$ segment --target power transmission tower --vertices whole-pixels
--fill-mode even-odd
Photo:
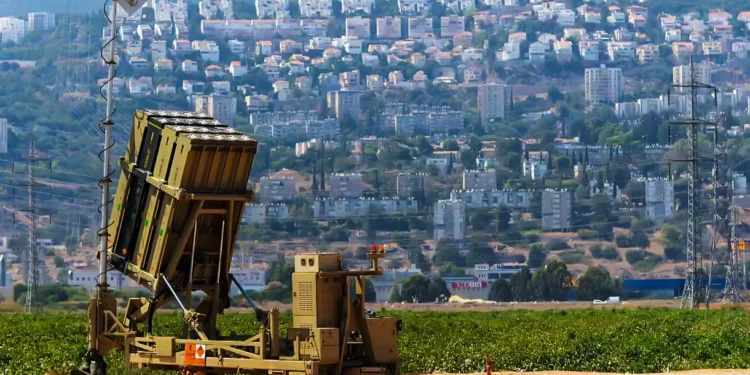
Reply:
[[[709,264],[708,281],[706,284],[706,305],[708,309],[711,299],[711,284],[713,267],[715,260],[715,251],[718,235],[722,236],[727,240],[731,238],[730,229],[730,208],[731,204],[728,177],[729,173],[728,169],[727,160],[726,143],[720,133],[724,127],[718,124],[724,125],[726,118],[720,114],[719,121],[716,125],[707,127],[708,131],[713,133],[713,141],[714,145],[713,158],[714,165],[713,170],[713,179],[712,183],[713,189],[714,207],[713,236],[710,254]]]
[[[681,303],[681,307],[689,306],[695,310],[699,305],[699,297],[698,293],[702,282],[703,268],[702,238],[701,233],[703,223],[700,216],[701,196],[700,163],[706,159],[700,155],[698,140],[700,132],[708,126],[717,126],[715,123],[700,119],[698,115],[698,98],[699,90],[713,90],[715,101],[717,96],[717,91],[715,87],[699,81],[697,71],[692,57],[690,63],[690,81],[686,84],[673,84],[671,88],[689,92],[690,100],[689,117],[680,120],[670,122],[670,139],[672,125],[687,125],[687,155],[680,159],[672,159],[672,162],[686,162],[688,166],[688,217],[686,237],[686,255],[688,267]],[[671,93],[667,96],[671,102]]]
[[[738,240],[736,236],[736,225],[738,218],[738,207],[733,205],[731,208],[731,212],[730,235],[728,239],[729,250],[728,259],[728,267],[724,292],[724,300],[734,303],[738,303],[743,301],[744,297],[740,291],[743,284],[743,272],[741,266],[742,263],[741,252],[745,250],[741,248]],[[742,248],[745,246],[743,241]]]
[[[27,287],[27,291],[24,311],[28,313],[41,312],[42,306],[38,298],[38,293],[39,285],[45,281],[42,279],[44,267],[44,255],[40,256],[36,241],[36,226],[38,210],[36,206],[35,194],[34,193],[35,188],[43,186],[49,188],[49,186],[37,183],[35,179],[35,166],[38,162],[43,161],[49,162],[49,159],[38,157],[35,149],[33,137],[31,138],[29,149],[29,156],[20,160],[27,162],[28,181],[25,185],[28,196],[28,207],[20,211],[28,213],[30,222],[28,229],[29,233],[28,246],[28,250],[24,257],[23,270]],[[15,172],[15,163],[13,169]]]

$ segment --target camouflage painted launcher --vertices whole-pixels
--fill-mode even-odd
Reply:
[[[247,190],[247,183],[257,147],[256,141],[203,114],[173,111],[139,111],[135,113],[130,139],[125,156],[119,159],[122,169],[112,209],[108,255],[109,264],[143,286],[155,292],[163,274],[177,291],[185,290],[188,284],[192,258],[193,282],[191,290],[209,290],[217,281],[217,272],[226,277],[245,203],[252,200],[252,192]]]

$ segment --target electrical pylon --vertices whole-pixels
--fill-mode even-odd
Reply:
[[[701,239],[702,222],[700,213],[701,197],[700,163],[706,159],[701,156],[699,151],[698,138],[699,133],[708,126],[717,126],[715,123],[700,119],[698,115],[698,98],[699,90],[713,90],[715,102],[718,93],[715,87],[699,81],[697,71],[692,57],[690,63],[690,80],[688,84],[675,84],[670,87],[680,90],[687,89],[690,100],[689,116],[685,119],[670,122],[670,134],[672,125],[687,125],[687,155],[680,159],[672,159],[673,162],[686,162],[688,166],[688,218],[686,236],[686,255],[688,267],[681,302],[681,307],[688,306],[696,310],[699,306],[699,291],[702,283],[703,267],[703,257]],[[671,99],[671,93],[667,96]]]

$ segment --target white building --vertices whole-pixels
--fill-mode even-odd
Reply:
[[[256,12],[259,18],[287,18],[290,16],[289,3],[284,0],[255,0]]]
[[[96,287],[99,273],[98,267],[86,267],[88,268],[73,269],[68,271],[68,285],[78,287],[82,287],[88,290]],[[109,287],[115,290],[119,290],[139,287],[129,278],[119,272],[109,272],[107,275]]]
[[[529,177],[533,180],[540,179],[546,174],[549,155],[547,151],[537,151],[535,152],[529,152],[529,160],[524,159],[522,163],[523,176]]]
[[[560,231],[567,231],[571,229],[572,205],[572,193],[567,191],[546,190],[542,192],[542,230],[547,231],[555,230]]]
[[[603,65],[599,68],[589,68],[585,69],[585,80],[584,85],[586,101],[591,105],[616,103],[622,95],[623,85],[622,69],[618,68],[607,68]]]
[[[434,240],[438,241],[444,238],[456,240],[464,240],[466,232],[466,204],[458,200],[441,200],[435,203],[434,212]]]
[[[473,270],[473,274],[476,279],[480,281],[491,283],[497,280],[502,279],[509,281],[511,277],[522,269],[523,265],[507,264],[496,264],[492,265],[486,264],[476,264]],[[532,273],[536,270],[532,269],[530,270]]]
[[[497,188],[497,184],[496,171],[492,169],[488,170],[467,170],[463,172],[462,179],[462,188],[465,190],[491,190]]]
[[[55,28],[56,21],[54,13],[42,12],[32,12],[28,14],[28,18],[27,29],[30,31],[44,32],[52,30]]]
[[[734,173],[732,180],[733,185],[732,190],[733,194],[738,195],[743,195],[747,194],[747,179],[745,175],[738,173]]]
[[[498,118],[503,120],[506,116],[511,99],[511,87],[507,85],[494,83],[488,83],[479,85],[478,92],[477,104],[480,114],[480,120],[483,125],[489,124],[490,120]]]
[[[358,16],[354,17],[346,18],[345,27],[346,27],[345,36],[349,38],[355,37],[362,39],[369,39],[371,36],[371,31],[370,26],[371,22],[369,18],[365,18]]]
[[[0,17],[0,42],[4,44],[10,42],[18,43],[22,42],[25,35],[26,28],[25,25],[25,21],[17,18],[11,17]]]
[[[338,173],[330,175],[329,180],[329,194],[331,198],[357,198],[361,197],[364,189],[363,176],[358,173]]]
[[[507,207],[508,209],[525,211],[531,209],[531,203],[534,193],[531,191],[517,191],[492,189],[493,190],[453,190],[450,195],[450,200],[459,200],[465,204],[467,209],[486,208],[499,208],[503,206]]]
[[[330,18],[333,16],[332,11],[332,0],[301,0],[299,3],[300,10],[300,14],[305,18]]]
[[[199,52],[202,60],[207,63],[210,62],[219,62],[219,48],[216,42],[212,41],[203,40],[201,41],[192,41],[191,45],[193,50]]]
[[[7,118],[0,118],[0,153],[8,153],[8,142],[9,124]]]
[[[661,224],[668,218],[673,217],[674,197],[674,190],[673,181],[666,179],[645,179],[645,192],[646,216],[657,224]]]
[[[193,95],[193,103],[196,112],[207,114],[220,122],[230,126],[234,126],[234,119],[236,114],[237,100],[235,97],[227,95],[219,95],[212,94],[208,95]]]
[[[430,2],[429,0],[398,0],[399,11],[405,15],[417,15],[429,10]]]
[[[370,14],[374,0],[342,0],[342,13],[351,13],[362,12],[366,14]]]
[[[245,223],[252,224],[262,224],[269,220],[284,220],[289,218],[289,207],[285,204],[267,204],[262,203],[258,204],[246,204],[245,210],[243,214],[243,219]]]
[[[673,67],[673,85],[689,85],[691,82],[692,74],[690,65],[681,65]],[[711,67],[707,64],[694,64],[696,78],[697,82],[707,85],[711,85],[712,82],[711,77]],[[678,88],[677,91],[689,91],[689,88]]]
[[[350,219],[359,218],[373,214],[394,216],[395,215],[406,215],[417,211],[418,205],[416,200],[395,197],[393,198],[382,198],[378,199],[370,198],[348,199],[315,199],[313,207],[313,218],[325,219],[350,218]]]

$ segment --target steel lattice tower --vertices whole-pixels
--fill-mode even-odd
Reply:
[[[742,261],[740,252],[738,248],[738,241],[736,235],[736,225],[738,218],[738,207],[733,205],[731,209],[730,237],[728,239],[729,250],[728,259],[728,270],[726,278],[726,282],[724,292],[724,300],[734,303],[738,303],[743,301],[743,297],[740,291],[743,284]]]
[[[49,161],[49,159],[38,157],[34,144],[33,135],[29,147],[29,156],[21,160],[27,161],[28,184],[23,185],[26,189],[28,196],[28,207],[20,211],[28,213],[30,221],[28,230],[29,232],[28,249],[24,257],[25,272],[27,287],[27,291],[24,311],[28,313],[41,312],[42,306],[38,298],[38,293],[39,285],[43,282],[40,268],[43,268],[44,258],[39,256],[39,250],[36,243],[36,232],[37,210],[34,189],[37,187],[44,186],[49,188],[49,186],[37,183],[35,179],[35,166],[40,161]],[[13,169],[15,171],[15,163]]]
[[[701,204],[701,191],[700,166],[702,159],[699,151],[698,136],[701,130],[708,125],[715,126],[715,124],[700,119],[698,115],[698,98],[699,90],[709,89],[714,91],[714,97],[716,97],[716,88],[707,84],[699,82],[698,73],[691,57],[690,66],[690,79],[688,84],[674,84],[671,88],[685,89],[689,92],[690,100],[689,117],[683,120],[670,122],[670,135],[672,125],[687,125],[687,155],[681,159],[675,159],[671,161],[684,162],[688,163],[688,216],[686,238],[686,255],[688,267],[681,303],[681,307],[688,305],[692,308],[697,308],[699,304],[699,290],[702,283],[703,265],[702,241],[700,208]],[[671,102],[671,92],[668,96]]]

